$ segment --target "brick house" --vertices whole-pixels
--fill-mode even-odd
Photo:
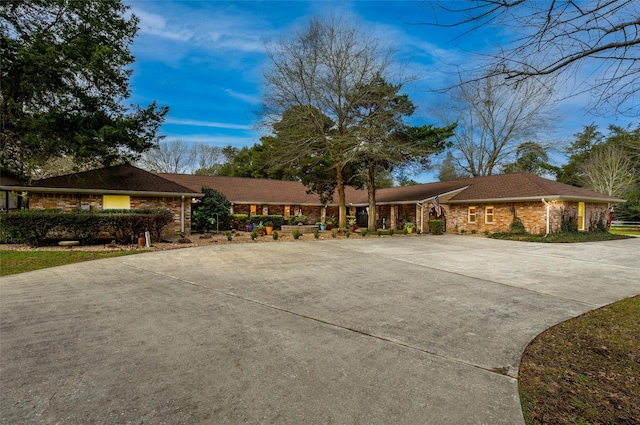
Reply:
[[[59,209],[67,211],[81,209],[91,210],[98,209],[149,209],[162,208],[170,210],[174,217],[173,223],[165,229],[168,234],[190,233],[191,207],[191,199],[203,196],[199,190],[195,192],[174,182],[127,164],[71,174],[34,181],[29,185],[2,180],[1,190],[10,193],[24,193],[23,199],[27,199],[26,203],[29,209]]]
[[[223,194],[232,203],[231,212],[236,214],[259,215],[281,215],[288,219],[290,215],[306,215],[310,223],[321,221],[323,217],[331,216],[338,217],[338,197],[335,193],[332,201],[324,205],[320,202],[318,194],[307,193],[308,188],[299,182],[238,177],[209,176],[161,173],[160,176],[195,191],[201,191],[203,187],[214,189]],[[361,196],[364,191],[345,187],[347,199],[354,199]],[[352,215],[357,213],[353,206],[348,213]]]
[[[508,174],[376,190],[376,220],[379,227],[401,229],[405,222],[414,222],[418,229],[428,231],[428,219],[436,217],[434,206],[437,197],[441,211],[440,217],[446,221],[446,231],[453,232],[489,231],[493,233],[506,230],[516,217],[521,220],[529,233],[559,232],[563,221],[573,220],[581,231],[587,231],[608,224],[610,210],[614,204],[626,201],[617,198],[524,173]],[[328,215],[338,216],[338,206],[335,201],[323,206],[315,194],[308,194],[306,187],[296,182],[260,179],[172,174],[160,174],[165,178],[196,191],[206,186],[223,193],[232,204],[233,213],[287,215],[302,213],[313,223]],[[348,214],[358,216],[360,226],[366,226],[368,210],[367,191],[346,187]]]
[[[377,214],[391,216],[392,224],[415,220],[417,229],[428,230],[427,221],[436,217],[434,205],[437,195],[442,215],[438,218],[445,219],[447,232],[475,231],[479,232],[488,231],[493,233],[507,230],[516,217],[523,223],[527,231],[533,233],[551,233],[560,231],[563,222],[573,221],[580,231],[594,230],[601,226],[608,225],[613,205],[625,201],[621,199],[524,173],[516,173],[444,182],[430,183],[399,188],[384,189],[377,191]]]
[[[573,221],[581,231],[589,231],[608,224],[612,206],[624,200],[524,173],[508,174],[376,190],[376,219],[378,227],[401,229],[405,222],[414,222],[417,229],[428,232],[428,220],[437,217],[445,220],[445,229],[449,232],[497,232],[506,230],[516,217],[523,223],[526,230],[532,233],[560,232],[563,222]],[[29,208],[93,209],[114,208],[167,208],[173,212],[175,219],[169,233],[190,232],[192,206],[202,194],[202,187],[209,187],[222,193],[232,204],[231,212],[252,215],[306,215],[312,224],[327,216],[338,216],[337,195],[331,202],[322,205],[317,194],[307,193],[307,188],[299,182],[262,179],[174,174],[152,174],[128,164],[35,181],[30,185],[0,185],[1,191],[28,192]],[[347,214],[357,216],[360,226],[366,226],[369,211],[367,191],[346,187]]]

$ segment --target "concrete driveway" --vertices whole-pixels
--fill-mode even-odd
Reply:
[[[224,245],[151,253],[78,264],[1,278],[0,289],[0,412],[2,424],[239,424],[523,424],[516,381],[521,353],[532,338],[555,323],[640,292],[640,239],[567,245],[531,244],[452,235],[399,238],[355,237],[349,240]]]

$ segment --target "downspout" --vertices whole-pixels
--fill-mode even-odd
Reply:
[[[547,202],[546,202],[544,198],[541,198],[541,201],[545,204],[546,208],[546,233],[544,237],[546,237],[549,235],[550,231],[550,204]]]
[[[185,197],[186,196],[182,195],[181,200],[181,234],[185,235]]]

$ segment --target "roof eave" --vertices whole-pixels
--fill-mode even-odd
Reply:
[[[627,202],[626,200],[615,198],[606,198],[590,197],[558,195],[549,195],[547,196],[519,197],[499,198],[483,198],[459,200],[449,200],[445,203],[454,204],[483,203],[494,202],[515,202],[542,201],[542,199],[548,200],[567,201],[583,202],[587,201],[597,203],[618,203]]]
[[[99,189],[58,188],[26,186],[0,186],[0,190],[11,191],[23,191],[37,193],[54,193],[58,194],[62,193],[73,194],[125,195],[142,196],[173,197],[203,197],[204,193],[188,192],[170,192],[148,191],[135,191],[121,190]]]

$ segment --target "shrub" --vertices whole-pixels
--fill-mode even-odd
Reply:
[[[369,233],[368,232],[366,229],[361,229],[360,233],[362,237],[367,237],[365,236]]]
[[[477,230],[476,229],[472,229],[471,232],[471,234],[477,234]]]
[[[516,234],[525,234],[526,230],[524,225],[521,220],[517,217],[514,217],[514,218],[512,222],[509,227],[509,233]]]
[[[292,230],[292,235],[295,240],[299,239],[302,233],[301,232],[299,229],[296,229]]]
[[[318,229],[314,229],[314,230],[313,234],[315,239],[318,239],[320,235],[319,231]]]
[[[486,236],[490,236],[491,234],[492,233],[487,230],[486,230],[482,233]]]
[[[279,237],[278,232],[279,231],[274,230],[272,234],[273,240],[278,240]]]
[[[169,210],[159,209],[157,210],[135,210],[71,211],[49,210],[27,210],[11,212],[2,216],[2,226],[8,240],[18,241],[35,246],[42,244],[46,239],[77,239],[83,244],[96,241],[101,234],[106,233],[110,239],[115,239],[120,243],[129,243],[140,234],[149,231],[152,241],[159,240],[163,228],[173,220],[173,215]]]
[[[336,238],[337,236],[337,229],[332,229],[331,232],[331,236],[332,238]]]
[[[258,236],[258,232],[257,228],[255,228],[251,231],[250,236],[252,240],[256,240]]]
[[[429,219],[428,224],[430,231],[433,235],[441,235],[443,232],[444,225],[444,221],[442,220],[430,220]]]
[[[380,230],[378,230],[377,233],[378,236],[382,236],[386,233],[384,231]]]
[[[308,220],[308,217],[304,215],[299,215],[301,216],[295,215],[293,215],[288,218],[288,224],[291,225],[306,224]]]
[[[247,214],[234,214],[230,215],[230,224],[231,228],[239,230],[244,230],[245,223],[247,222],[248,216]]]
[[[392,236],[395,234],[395,230],[394,228],[390,228],[388,231],[388,233],[391,237]]]
[[[284,216],[280,215],[252,215],[251,218],[251,222],[255,224],[262,222],[267,226],[270,222],[275,229],[281,229],[282,225],[285,223]]]
[[[209,232],[217,228],[221,228],[225,229],[229,227],[230,223],[229,213],[231,204],[223,194],[211,188],[203,187],[202,190],[204,197],[200,198],[198,205],[192,214],[192,226],[198,231],[202,233]]]
[[[233,235],[231,231],[226,231],[225,235],[226,235],[227,240],[230,241],[232,240]]]

